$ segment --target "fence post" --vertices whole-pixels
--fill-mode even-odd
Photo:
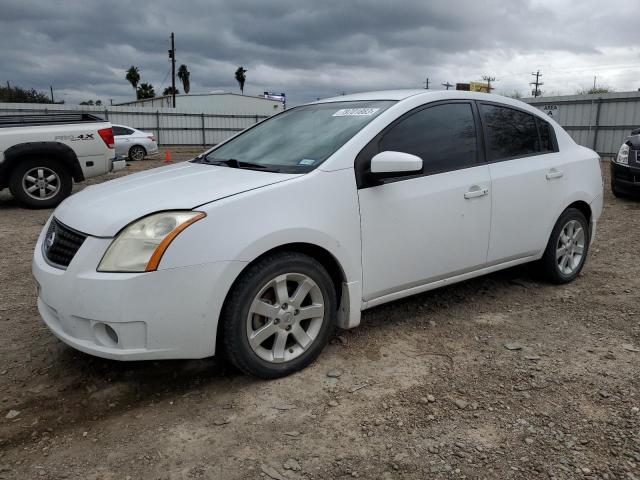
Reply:
[[[205,121],[205,117],[204,113],[201,113],[202,137],[202,146],[205,147],[206,147],[206,140]]]
[[[258,116],[256,113],[255,118],[255,123],[258,123],[259,119],[258,121]]]
[[[160,145],[161,145],[160,134],[160,117],[159,110],[156,110],[156,126],[157,136],[156,134],[157,144]]]
[[[592,150],[596,151],[599,127],[599,123],[601,107],[602,99],[600,96],[597,101],[596,117],[595,120],[594,130],[593,145]]]

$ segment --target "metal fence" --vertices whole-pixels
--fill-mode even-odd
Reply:
[[[578,144],[591,148],[604,156],[615,155],[631,130],[640,127],[640,92],[623,92],[617,93],[563,96],[531,98],[523,100],[541,110],[562,125]]]
[[[80,106],[45,104],[24,104],[0,103],[0,115],[9,114],[61,113],[76,112],[90,113],[101,117],[115,124],[125,125],[156,134],[158,145],[191,145],[206,146],[216,144],[254,124],[268,117],[263,115],[251,115],[243,114],[239,115],[225,114],[199,113],[170,108],[122,107],[114,106]]]

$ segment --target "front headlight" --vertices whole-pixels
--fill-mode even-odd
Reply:
[[[142,218],[129,225],[118,234],[107,250],[98,267],[99,272],[143,272],[156,270],[163,255],[169,245],[177,235],[190,225],[206,216],[203,212],[183,211],[169,211],[150,215]]]
[[[617,163],[625,165],[628,165],[629,147],[626,143],[620,147],[616,160]]]

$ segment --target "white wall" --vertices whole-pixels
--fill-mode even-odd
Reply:
[[[260,115],[270,116],[283,110],[283,103],[278,101],[270,100],[259,97],[229,93],[217,93],[213,94],[204,94],[176,95],[176,107],[187,112],[200,113]],[[141,100],[129,103],[122,106],[142,106],[150,108],[171,108],[172,102],[172,97],[158,97],[153,99]]]

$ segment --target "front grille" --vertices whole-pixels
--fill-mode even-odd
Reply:
[[[86,235],[71,229],[53,218],[44,239],[43,246],[44,254],[47,260],[52,264],[61,268],[65,268],[69,265],[86,238]]]

